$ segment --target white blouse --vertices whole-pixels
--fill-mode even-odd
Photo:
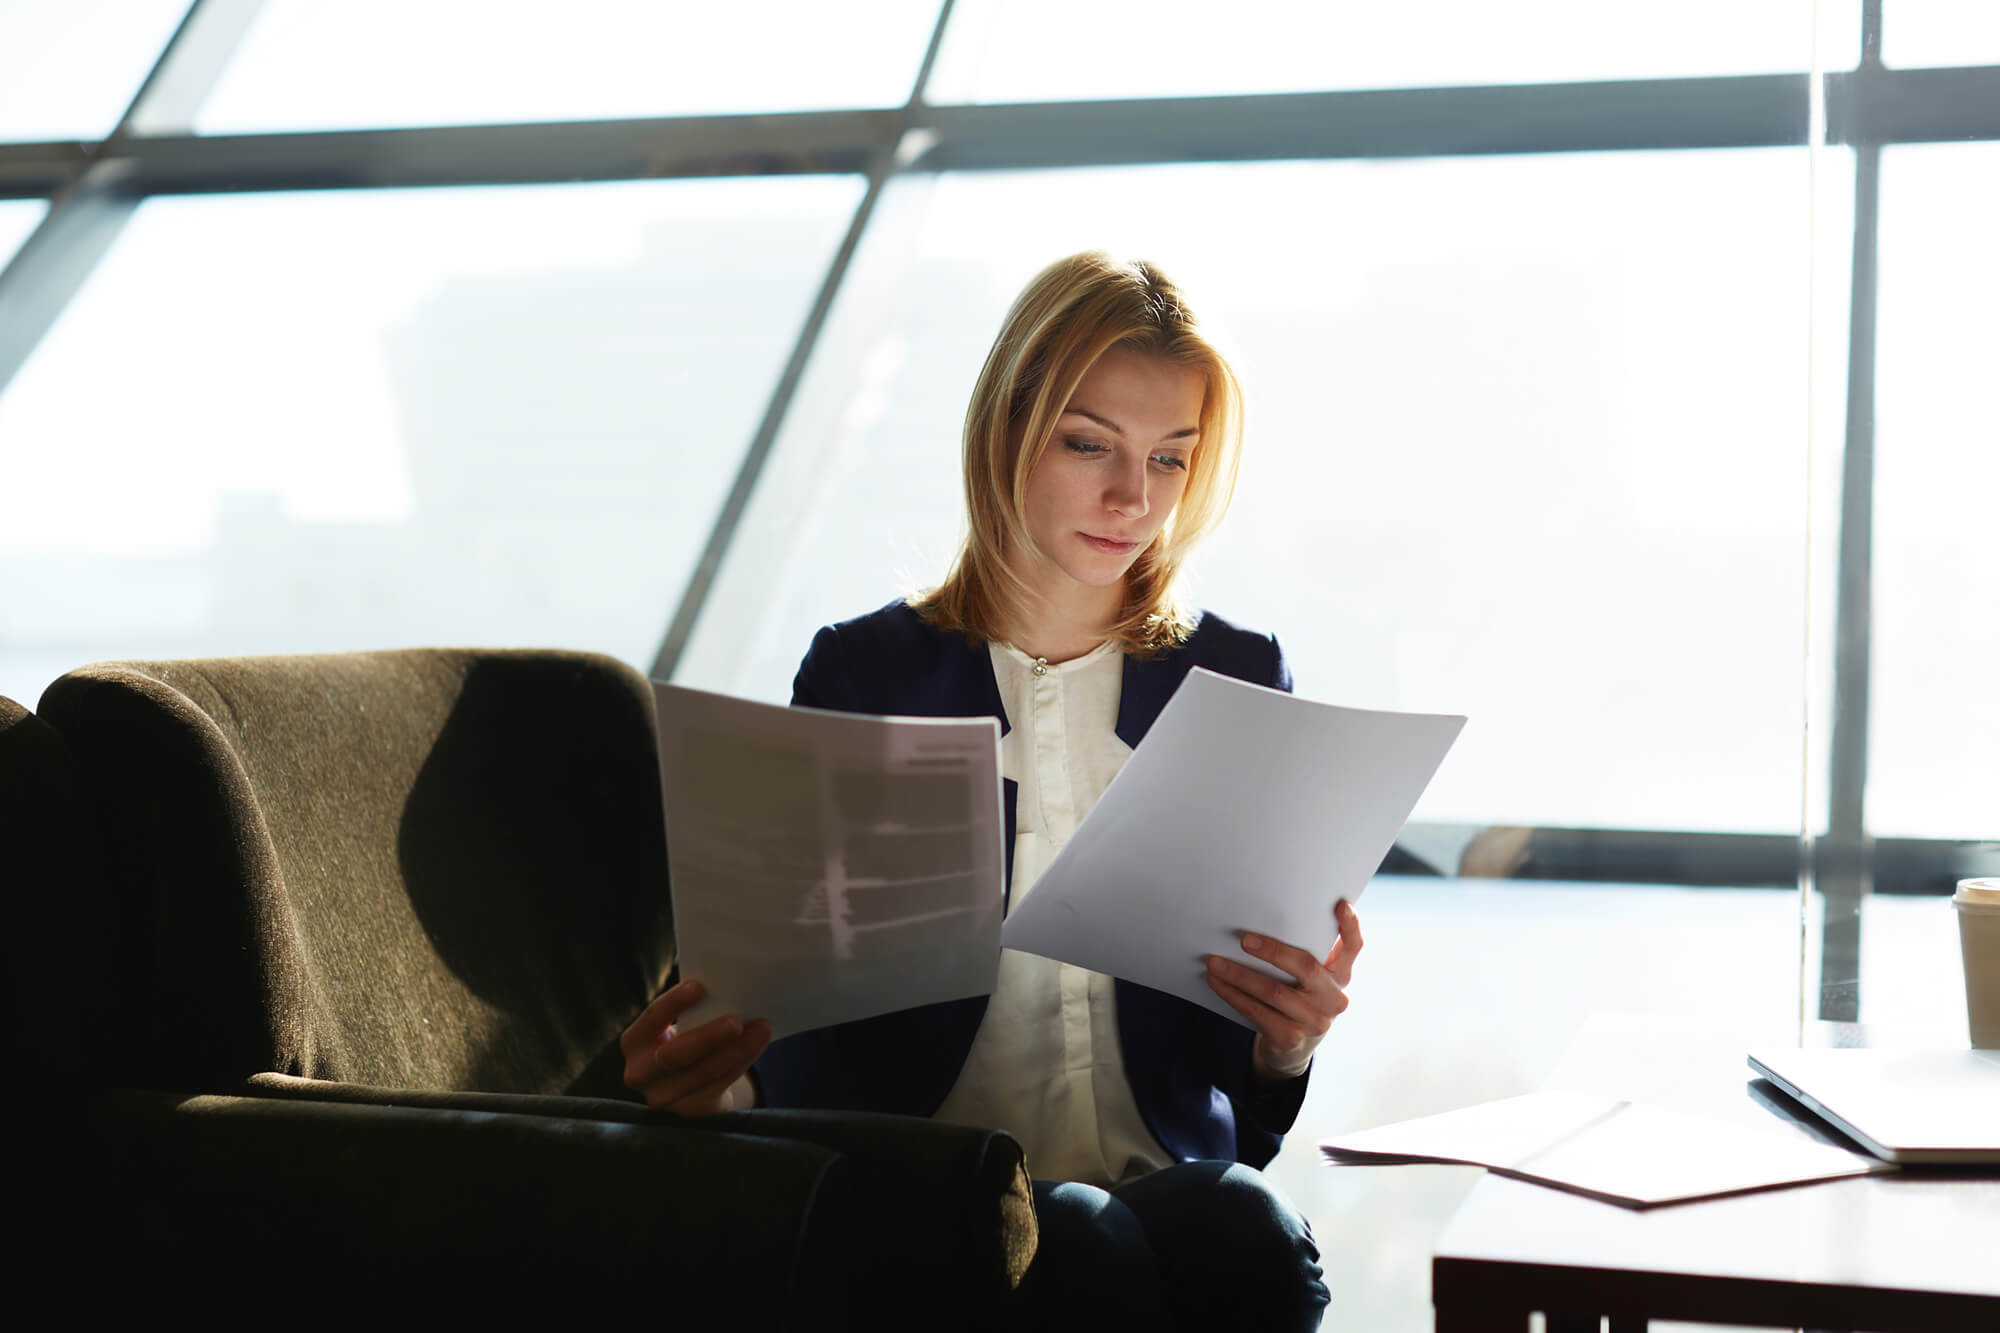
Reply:
[[[995,991],[962,1071],[936,1117],[953,1123],[1003,1128],[1023,1143],[1031,1176],[1110,1186],[1173,1161],[1146,1128],[1125,1077],[1118,1037],[1113,978],[1030,954],[1003,949]],[[990,645],[991,661],[1010,728],[1001,742],[1002,773],[1018,784],[1010,908],[1020,903],[1133,752],[1115,733],[1124,658],[1109,641],[1083,657],[1045,667],[1008,645]]]

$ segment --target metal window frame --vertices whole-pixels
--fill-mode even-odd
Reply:
[[[151,96],[144,93],[112,136],[101,142],[0,143],[0,198],[68,198],[94,167],[113,172],[131,195],[510,184],[814,173],[864,174],[911,131],[924,132],[927,146],[899,161],[896,171],[1010,170],[1170,163],[1631,151],[1805,145],[1808,74],[1777,74],[1582,83],[1313,92],[1020,104],[934,105],[917,100],[892,108],[539,123],[221,135],[141,130]],[[1825,76],[1829,143],[1877,145],[2000,138],[2000,66],[1907,70],[1867,65]],[[178,33],[162,63],[173,60],[183,39]]]
[[[1864,140],[1856,144],[1846,403],[1842,455],[1833,658],[1833,703],[1829,744],[1827,834],[1801,868],[1808,889],[1818,888],[1821,904],[1819,1019],[1856,1022],[1860,1005],[1861,904],[1871,890],[1873,869],[1865,812],[1871,662],[1877,271],[1881,143]],[[1881,70],[1882,0],[1864,0],[1860,71]]]
[[[367,189],[827,173],[863,175],[868,186],[825,276],[660,645],[654,672],[670,676],[685,648],[886,184],[903,173],[1220,162],[1801,146],[1808,142],[1808,74],[981,105],[930,105],[923,94],[952,16],[952,0],[943,0],[909,100],[900,108],[205,137],[189,132],[194,117],[262,6],[263,0],[196,0],[113,132],[100,142],[0,143],[0,199],[48,199],[50,210],[0,274],[0,393],[53,325],[146,198],[189,193]],[[1866,767],[1874,351],[1874,258],[1880,149],[1889,144],[2000,139],[2000,66],[1891,70],[1880,63],[1881,0],[1865,0],[1860,65],[1825,77],[1827,141],[1857,149],[1856,211],[1829,796],[1830,834],[1808,859],[1828,904],[1857,904],[1880,851],[1867,843],[1861,800]],[[1763,882],[1770,854],[1723,835],[1613,835],[1569,839],[1602,850],[1672,837],[1694,879]],[[1917,884],[1987,853],[1941,842]],[[1859,935],[1827,935],[1834,966],[1851,969]],[[1822,992],[1822,1014],[1851,1013],[1859,995]]]

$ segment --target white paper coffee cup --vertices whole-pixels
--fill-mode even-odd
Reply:
[[[1964,966],[1968,1021],[1973,1048],[2000,1049],[2000,878],[1959,880],[1953,900],[1958,919]]]

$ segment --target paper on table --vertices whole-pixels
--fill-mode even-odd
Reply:
[[[925,1004],[990,993],[997,975],[1003,872],[997,720],[890,718],[780,707],[654,682],[675,925],[682,976],[703,980],[707,997],[680,1021],[691,1026],[723,1013],[770,1020],[776,1037]]]
[[[1214,952],[1290,980],[1241,951],[1240,935],[1251,930],[1325,956],[1337,935],[1330,908],[1337,899],[1357,900],[1465,722],[1463,717],[1367,711],[1320,704],[1197,668],[1189,674],[1133,755],[1028,894],[1016,896],[1001,933],[1004,946],[1127,979],[1186,999],[1248,1026],[1206,983],[1205,957]]]
[[[1605,1097],[1555,1092],[1524,1095],[1341,1136],[1321,1143],[1322,1154],[1336,1165],[1453,1164],[1482,1166],[1500,1174],[1631,1207],[1644,1207],[1875,1172],[1894,1168],[1786,1131],[1750,1129],[1659,1107]]]

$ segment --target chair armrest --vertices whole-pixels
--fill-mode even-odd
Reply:
[[[1032,1185],[1021,1144],[1002,1130],[962,1126],[923,1118],[867,1112],[838,1112],[785,1108],[730,1113],[712,1117],[716,1128],[726,1132],[772,1134],[834,1150],[871,1167],[870,1176],[883,1178],[897,1190],[954,1189],[957,1207],[937,1210],[917,1224],[932,1231],[931,1246],[946,1240],[940,1229],[954,1223],[958,1231],[955,1244],[1003,1299],[1016,1291],[1039,1246]]]
[[[843,1155],[855,1169],[850,1224],[870,1239],[854,1270],[857,1288],[896,1288],[916,1299],[927,1282],[938,1300],[961,1300],[974,1291],[983,1303],[1005,1303],[1017,1288],[1038,1246],[1031,1185],[1020,1144],[1003,1131],[955,1125],[922,1118],[866,1112],[771,1109],[728,1113],[691,1121],[632,1102],[608,1099],[453,1091],[389,1089],[264,1073],[246,1080],[245,1089],[256,1096],[342,1104],[454,1109],[458,1111],[564,1117],[810,1144]]]
[[[88,1100],[88,1182],[102,1207],[103,1236],[82,1238],[107,1261],[119,1291],[145,1293],[144,1306],[99,1313],[127,1319],[179,1311],[210,1317],[265,1309],[288,1323],[323,1324],[434,1319],[457,1325],[716,1321],[716,1326],[815,1329],[847,1326],[851,1174],[838,1153],[811,1144],[733,1134],[507,1113],[115,1090]],[[105,1273],[84,1274],[102,1291]]]
[[[579,1118],[605,1122],[684,1128],[698,1123],[668,1113],[655,1111],[637,1100],[559,1095],[384,1087],[266,1072],[249,1076],[236,1090],[247,1096],[305,1102],[514,1114],[560,1118]]]

